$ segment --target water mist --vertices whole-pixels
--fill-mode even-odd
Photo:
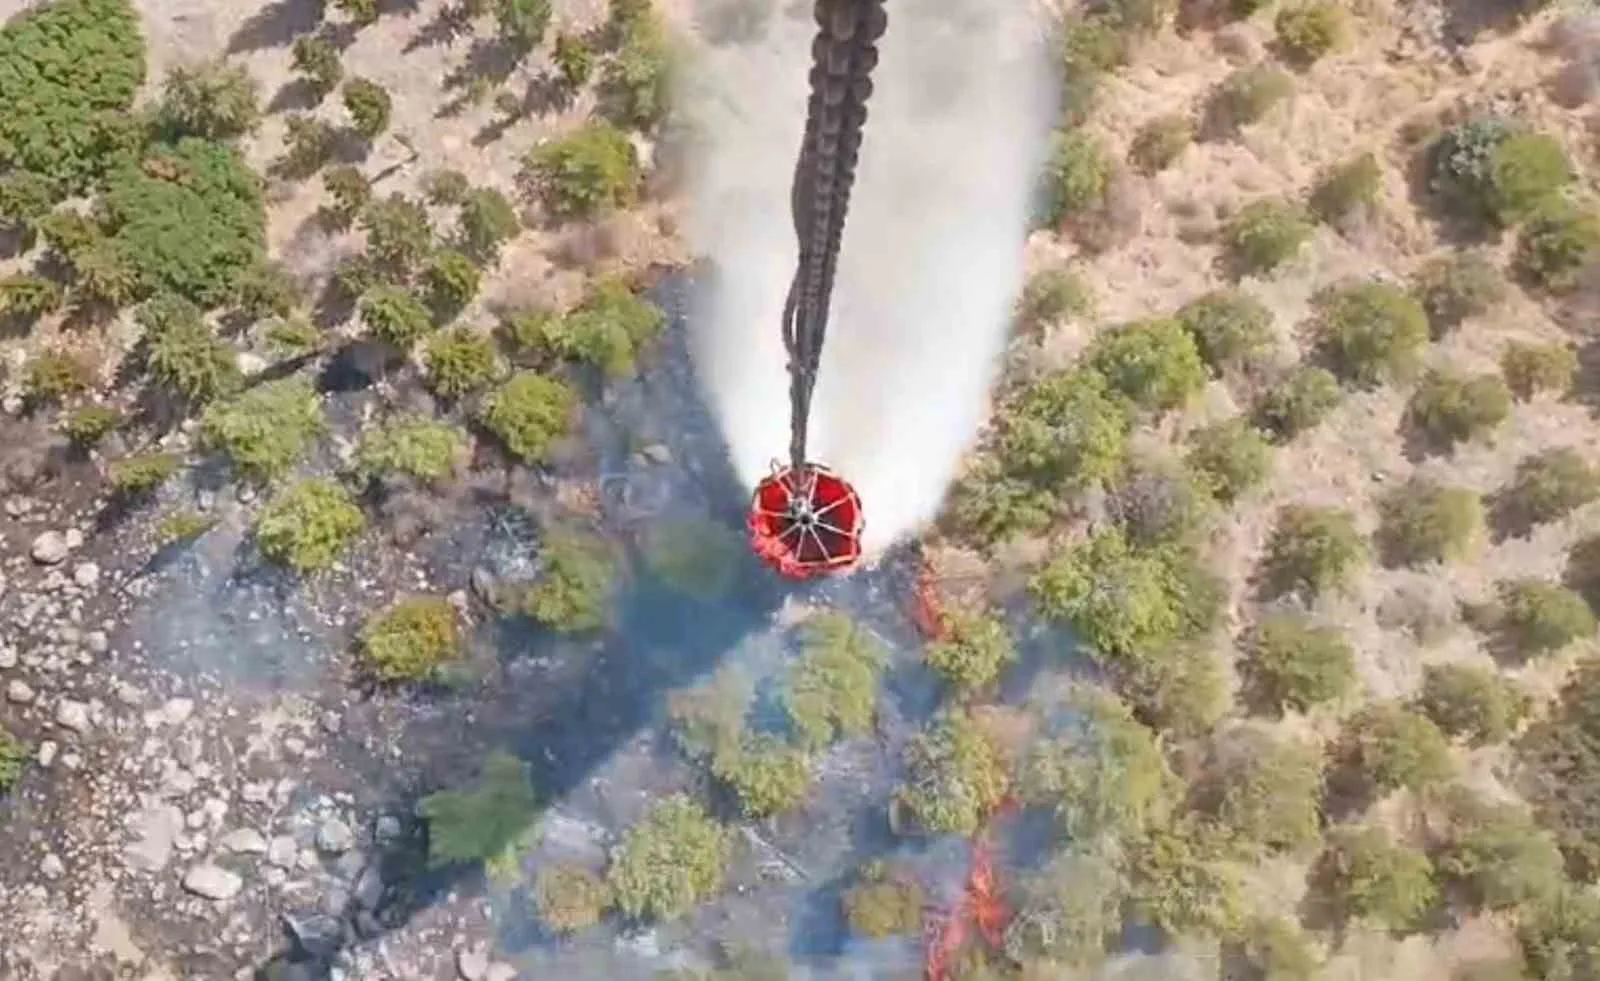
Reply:
[[[852,481],[863,498],[869,555],[912,533],[936,514],[960,460],[980,426],[1020,283],[1022,252],[1033,188],[1053,117],[1053,82],[1041,18],[1024,0],[891,0],[849,216],[809,430],[809,455]],[[703,130],[692,162],[690,235],[698,252],[712,258],[717,274],[698,295],[692,326],[696,362],[740,478],[753,487],[788,452],[790,419],[786,361],[780,334],[781,311],[797,256],[788,198],[804,116],[813,22],[808,1],[771,17],[760,40],[712,49],[701,55],[686,105]]]

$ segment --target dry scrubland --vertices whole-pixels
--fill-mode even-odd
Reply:
[[[1050,853],[1005,876],[1014,916],[1002,950],[967,950],[956,977],[1054,979],[1106,971],[1132,925],[1179,959],[1135,958],[1126,969],[1169,978],[1183,965],[1219,965],[1230,980],[1600,977],[1600,718],[1590,693],[1600,574],[1593,323],[1600,216],[1592,181],[1600,19],[1552,8],[1484,12],[1467,3],[1117,0],[1057,17],[1066,95],[1006,378],[991,427],[926,551],[943,578],[949,637],[918,652],[948,697],[908,748],[888,812],[899,835],[973,835],[1008,797],[1055,821]],[[240,11],[105,0],[54,0],[0,33],[0,211],[12,250],[0,291],[6,321],[10,490],[45,497],[65,458],[84,499],[168,549],[205,537],[216,518],[172,490],[200,463],[221,459],[248,489],[256,550],[314,586],[358,543],[416,534],[393,502],[444,493],[466,473],[559,473],[539,512],[547,533],[538,579],[504,586],[471,611],[441,595],[392,595],[353,633],[353,665],[379,687],[426,690],[462,657],[466,618],[519,614],[568,636],[603,636],[621,556],[588,519],[593,473],[570,439],[587,399],[634,372],[666,319],[639,291],[653,266],[678,262],[669,148],[693,123],[664,111],[673,24],[724,43],[760,14],[740,5],[693,18],[635,3],[553,12],[535,0],[391,10],[360,0]],[[703,799],[666,798],[623,835],[607,863],[524,866],[519,837],[539,799],[517,759],[490,755],[477,783],[435,794],[421,806],[434,862],[533,872],[532,907],[548,928],[579,937],[607,922],[680,918],[722,889],[733,838]],[[887,649],[839,614],[812,619],[784,688],[785,730],[746,731],[749,691],[728,675],[669,699],[680,752],[756,823],[805,807],[816,761],[839,741],[870,737]],[[915,937],[926,884],[894,861],[858,870],[843,902],[856,935]],[[331,427],[309,378],[331,356],[384,375],[359,427]],[[0,786],[30,787],[44,724],[13,698],[0,717]],[[719,562],[685,551],[696,535],[654,541],[645,565],[692,596],[716,594]],[[1013,661],[1047,663],[1022,700],[999,697]],[[732,963],[718,977],[753,977],[756,965]]]

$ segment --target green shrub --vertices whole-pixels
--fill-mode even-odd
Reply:
[[[41,175],[69,192],[83,190],[102,173],[110,154],[117,150],[118,115],[131,106],[146,77],[145,42],[138,14],[129,0],[56,0],[11,16],[0,29],[0,104],[6,107],[0,122],[0,166]]]
[[[668,108],[670,87],[676,55],[672,48],[664,21],[651,10],[622,24],[614,53],[604,64],[599,86],[602,105],[609,116],[624,124],[642,129],[649,129],[660,123]]]
[[[569,432],[578,404],[576,391],[562,381],[531,372],[518,372],[486,398],[483,410],[483,424],[501,440],[514,457],[526,464],[548,463],[557,441]]]
[[[1148,176],[1164,171],[1175,163],[1195,140],[1194,122],[1187,115],[1169,114],[1157,117],[1145,123],[1136,133],[1130,145],[1129,162],[1140,172]]]
[[[1185,459],[1187,465],[1210,494],[1219,501],[1228,504],[1238,501],[1265,481],[1270,471],[1272,448],[1260,431],[1242,418],[1231,418],[1199,429],[1190,435],[1191,447]]]
[[[451,319],[467,306],[477,294],[480,286],[480,275],[477,268],[467,256],[454,250],[445,249],[437,252],[430,258],[423,272],[429,304],[441,319]]]
[[[212,528],[216,522],[215,518],[196,511],[179,511],[167,516],[157,526],[153,537],[159,548],[191,541],[199,537]]]
[[[234,393],[243,382],[237,357],[231,346],[216,334],[193,305],[178,297],[158,296],[140,308],[135,318],[143,328],[147,352],[147,365],[155,381],[192,404],[203,404]]]
[[[252,134],[262,118],[257,83],[245,68],[218,61],[192,66],[176,66],[170,69],[164,81],[160,103],[156,112],[158,122],[171,136],[193,136],[211,140],[229,140]]]
[[[288,358],[296,358],[308,356],[321,350],[326,341],[322,331],[303,315],[276,319],[268,325],[263,334],[263,339],[273,355]]]
[[[803,627],[803,655],[789,670],[782,696],[790,720],[802,744],[809,748],[822,748],[838,739],[859,737],[869,732],[874,723],[879,679],[890,653],[872,633],[841,614],[827,613],[810,618]]]
[[[907,782],[896,791],[894,804],[920,831],[935,835],[946,834],[971,835],[977,832],[1008,791],[1009,773],[999,745],[980,720],[962,711],[944,712],[910,742],[906,751]]]
[[[944,624],[946,632],[942,638],[928,645],[923,654],[924,661],[948,684],[964,693],[979,692],[990,688],[997,683],[1004,668],[1017,657],[1009,631],[1004,623],[992,615],[949,615]]]
[[[1060,88],[1062,116],[1066,125],[1077,126],[1086,121],[1105,77],[1126,63],[1130,48],[1129,40],[1110,17],[1099,14],[1069,16],[1061,19],[1056,40],[1060,64]]]
[[[1093,137],[1079,130],[1066,130],[1056,134],[1046,166],[1046,183],[1048,198],[1046,220],[1053,225],[1059,225],[1094,209],[1104,202],[1109,189],[1112,176],[1112,163],[1099,142]]]
[[[426,211],[422,205],[397,192],[383,199],[371,202],[362,213],[362,224],[367,240],[367,254],[379,266],[398,274],[403,274],[413,269],[431,254],[433,231]]]
[[[541,920],[551,929],[562,934],[570,934],[589,929],[599,923],[610,900],[610,892],[602,878],[587,868],[571,864],[543,865],[536,875],[533,892],[535,908]]]
[[[372,191],[370,183],[357,167],[350,165],[340,165],[329,169],[323,175],[323,186],[332,203],[322,209],[332,225],[340,229],[348,228],[371,201]]]
[[[745,552],[744,537],[726,524],[710,520],[686,518],[656,523],[646,538],[643,547],[644,564],[653,575],[677,593],[706,604],[725,598],[736,584]]]
[[[608,605],[614,590],[617,574],[615,564],[604,541],[584,534],[561,532],[550,535],[544,543],[538,580],[524,593],[522,611],[543,626],[562,633],[575,634],[597,630],[605,626]]]
[[[1017,792],[1025,803],[1054,809],[1062,834],[1087,845],[1107,836],[1126,842],[1134,841],[1149,828],[1165,823],[1174,811],[1182,784],[1169,766],[1157,734],[1136,719],[1126,704],[1110,692],[1086,686],[1071,692],[1060,714],[1049,722],[1047,730],[1028,746],[1017,773]]]
[[[1048,269],[1035,274],[1027,282],[1018,305],[1018,317],[1026,329],[1034,330],[1047,323],[1091,316],[1095,307],[1095,299],[1089,287],[1078,273],[1065,269]]]
[[[1204,791],[1208,811],[1242,844],[1276,850],[1294,850],[1319,842],[1321,829],[1320,801],[1322,786],[1320,751],[1311,746],[1277,738],[1257,729],[1242,729],[1215,747]]]
[[[459,217],[458,244],[465,253],[481,261],[490,261],[496,258],[502,244],[515,236],[520,229],[520,222],[510,201],[498,190],[491,188],[477,188],[468,192],[462,203]]]
[[[472,186],[465,174],[458,170],[450,169],[439,169],[427,172],[422,179],[423,193],[428,202],[436,206],[458,206],[463,203]]]
[[[1426,856],[1416,849],[1394,844],[1381,829],[1341,826],[1330,832],[1328,849],[1323,858],[1325,881],[1342,912],[1349,917],[1371,919],[1393,930],[1408,931],[1415,930],[1438,896],[1432,868]]]
[[[1049,527],[1056,515],[1060,503],[1053,489],[1036,482],[1007,474],[1002,464],[991,457],[980,457],[954,485],[948,500],[947,513],[949,525],[953,533],[981,548],[1002,544],[1021,534],[1040,532]]]
[[[452,475],[461,465],[468,449],[468,439],[465,433],[456,427],[421,416],[403,416],[390,421],[364,437],[357,452],[357,461],[363,471],[375,476],[401,475],[426,483],[439,482]]]
[[[712,820],[700,806],[681,794],[661,802],[625,833],[607,876],[609,887],[621,912],[630,917],[669,921],[686,915],[698,904],[712,898],[722,884],[725,868],[731,856],[731,840],[727,832]]]
[[[1577,354],[1568,346],[1560,343],[1539,344],[1511,341],[1503,350],[1500,363],[1507,385],[1516,398],[1527,402],[1542,392],[1549,392],[1561,397],[1570,391],[1579,366]]]
[[[802,804],[810,788],[811,778],[810,762],[803,750],[788,745],[774,735],[745,733],[733,750],[716,753],[712,758],[711,773],[734,791],[745,817],[758,820],[794,810]]]
[[[1468,902],[1475,908],[1491,911],[1511,910],[1530,904],[1541,904],[1553,899],[1566,882],[1565,861],[1552,835],[1536,826],[1518,807],[1473,800],[1436,860],[1439,876],[1460,886]]]
[[[1589,535],[1573,543],[1568,553],[1564,577],[1565,583],[1586,598],[1592,607],[1600,607],[1600,535]]]
[[[96,445],[121,424],[122,416],[117,410],[107,406],[91,405],[75,410],[61,422],[61,431],[76,445],[87,448]]]
[[[1518,224],[1534,216],[1544,204],[1557,196],[1575,178],[1574,170],[1560,142],[1552,137],[1540,134],[1517,134],[1507,138],[1496,147],[1491,160],[1491,177],[1486,204],[1496,221],[1506,226]]]
[[[1526,972],[1523,978],[1583,978],[1594,974],[1600,967],[1600,898],[1580,886],[1570,884],[1561,888],[1547,901],[1530,905],[1519,920],[1518,939]]]
[[[1127,324],[1101,333],[1085,355],[1087,364],[1106,378],[1114,389],[1142,408],[1153,412],[1182,408],[1205,386],[1206,372],[1193,337],[1177,319],[1162,318]]]
[[[368,26],[376,22],[380,15],[378,0],[333,0],[332,4],[334,8],[343,12],[350,20],[351,24],[358,28]]]
[[[1147,34],[1158,32],[1172,20],[1180,5],[1178,0],[1109,0],[1101,6],[1109,20],[1124,31]]]
[[[1274,711],[1289,709],[1305,712],[1317,706],[1340,700],[1353,690],[1356,681],[1354,652],[1338,629],[1314,625],[1301,615],[1284,612],[1269,614],[1241,639],[1242,658],[1239,668],[1249,699],[1256,704]]]
[[[67,207],[51,212],[41,218],[37,224],[37,230],[51,252],[69,266],[87,250],[102,239],[100,228],[79,212]]]
[[[1591,260],[1600,244],[1600,217],[1564,200],[1558,200],[1542,207],[1522,228],[1519,238],[1515,263],[1519,272],[1536,286],[1554,293],[1565,292],[1578,285],[1580,272]]]
[[[1600,863],[1600,807],[1595,807],[1600,780],[1600,758],[1593,749],[1600,727],[1600,711],[1593,694],[1600,679],[1600,661],[1591,656],[1578,661],[1547,717],[1535,722],[1516,746],[1523,779],[1520,784],[1539,824],[1555,833],[1574,868],[1585,880]]]
[[[221,449],[238,469],[248,476],[260,479],[276,478],[288,472],[302,457],[326,427],[318,396],[304,379],[291,377],[265,383],[208,409],[201,419],[201,433],[207,444]]]
[[[846,920],[854,934],[873,940],[920,935],[923,928],[925,895],[921,885],[911,873],[897,873],[874,862],[865,872],[861,880],[844,893],[842,903]]]
[[[456,611],[445,598],[431,596],[413,596],[400,599],[380,614],[370,618],[360,632],[360,646],[367,663],[377,678],[386,682],[422,681],[432,678],[440,668],[461,656],[462,644]]]
[[[552,55],[552,60],[561,76],[569,87],[577,89],[585,85],[593,75],[596,59],[594,49],[579,35],[563,33],[556,38]]]
[[[1407,421],[1432,446],[1447,451],[1464,442],[1484,440],[1509,417],[1513,394],[1499,375],[1490,373],[1467,377],[1444,371],[1431,371],[1425,376],[1412,395],[1407,408]]]
[[[1425,667],[1422,689],[1418,699],[1419,708],[1448,736],[1463,738],[1472,746],[1483,746],[1501,743],[1508,739],[1520,723],[1529,706],[1528,699],[1492,670],[1478,666],[1446,663]]]
[[[15,231],[35,231],[40,220],[50,213],[56,199],[56,188],[50,180],[40,175],[24,171],[15,171],[0,177],[0,226]]]
[[[590,122],[560,139],[545,143],[532,150],[524,160],[524,176],[541,192],[548,208],[559,217],[585,217],[630,206],[638,196],[641,179],[640,166],[634,146],[624,132],[605,122]]]
[[[320,118],[298,113],[285,116],[284,152],[273,165],[275,170],[287,177],[297,179],[308,177],[331,160],[337,147],[338,134],[332,124]]]
[[[1232,699],[1228,679],[1222,660],[1202,644],[1184,644],[1171,649],[1164,657],[1145,659],[1119,668],[1116,673],[1118,689],[1127,699],[1140,719],[1173,740],[1184,742],[1204,737],[1213,730],[1232,709]]]
[[[75,256],[72,263],[74,278],[72,292],[81,307],[93,310],[96,306],[107,311],[119,308],[136,297],[140,290],[139,274],[125,244],[119,241],[100,238],[90,243]]]
[[[1280,509],[1267,545],[1262,570],[1263,583],[1270,596],[1297,595],[1309,599],[1348,588],[1367,557],[1367,547],[1350,512],[1337,508],[1295,505],[1286,505]]]
[[[52,404],[87,391],[93,386],[94,373],[91,365],[81,355],[61,350],[42,350],[29,361],[23,384],[24,395],[31,402],[38,404]]]
[[[1175,316],[1192,335],[1202,358],[1215,374],[1221,375],[1234,371],[1249,371],[1264,364],[1276,346],[1272,314],[1259,300],[1241,290],[1225,289],[1208,293],[1181,307]]]
[[[513,327],[513,331],[523,347],[549,358],[574,361],[598,367],[610,378],[624,377],[635,372],[639,351],[662,330],[666,322],[666,313],[653,303],[637,294],[620,277],[602,277],[593,284],[582,304],[562,317],[538,317]]]
[[[1359,214],[1369,214],[1375,211],[1381,198],[1383,171],[1375,155],[1369,152],[1334,167],[1320,177],[1310,196],[1310,209],[1323,221],[1331,225],[1337,225]]]
[[[1600,478],[1591,464],[1574,449],[1562,447],[1540,451],[1523,458],[1518,464],[1512,480],[1501,492],[1501,505],[1516,524],[1530,527],[1559,520],[1600,496]]]
[[[237,278],[264,258],[265,218],[260,179],[233,146],[186,137],[171,145],[154,148],[141,164],[130,160],[119,164],[110,175],[106,191],[97,204],[97,217],[112,239],[120,244],[137,275],[139,284],[146,292],[172,292],[207,308],[230,301]]]
[[[311,478],[292,483],[274,495],[261,510],[255,529],[256,540],[264,556],[301,574],[316,572],[329,568],[349,544],[365,530],[365,516],[347,491],[329,479]]]
[[[1219,123],[1227,127],[1238,128],[1259,122],[1277,105],[1291,97],[1294,92],[1294,80],[1287,72],[1265,64],[1235,70],[1221,82],[1212,97],[1210,112]]]
[[[289,272],[279,263],[261,259],[240,271],[230,290],[229,304],[241,315],[252,322],[272,317],[287,317],[294,311],[300,300],[298,288]]]
[[[1191,562],[1185,552],[1169,547],[1146,551],[1136,550],[1119,529],[1099,532],[1046,565],[1031,580],[1028,588],[1042,617],[1071,626],[1096,659],[1112,665],[1134,665],[1158,655],[1175,642],[1204,632],[1215,618],[1215,579]]]
[[[489,337],[470,328],[453,328],[431,337],[426,346],[427,384],[436,395],[448,399],[458,399],[488,385],[499,371],[499,362],[493,342]]]
[[[65,290],[55,281],[41,276],[24,273],[17,273],[0,278],[0,315],[17,319],[30,323],[42,316],[59,310],[65,299]]]
[[[1349,15],[1343,6],[1333,0],[1309,0],[1296,6],[1282,8],[1274,21],[1278,43],[1289,60],[1306,65],[1313,63],[1346,43],[1349,30]]]
[[[1445,486],[1424,478],[1414,478],[1384,496],[1380,504],[1381,522],[1378,534],[1386,562],[1391,565],[1417,566],[1461,560],[1468,557],[1481,542],[1485,524],[1484,509],[1480,495],[1468,488]]]
[[[338,50],[325,36],[308,34],[296,38],[292,47],[292,66],[316,101],[320,101],[337,88],[344,75],[343,64]]]
[[[1295,920],[1284,917],[1260,916],[1253,919],[1235,936],[1226,941],[1223,952],[1226,977],[1264,981],[1311,981],[1320,966],[1319,957],[1305,931]],[[1239,6],[1240,0],[1235,0],[1235,7]]]
[[[1376,792],[1388,792],[1404,788],[1419,793],[1441,786],[1451,776],[1453,768],[1446,736],[1428,717],[1396,702],[1381,702],[1370,705],[1346,721],[1340,740],[1339,753],[1347,781]]]
[[[1432,260],[1421,268],[1414,279],[1413,290],[1428,316],[1433,336],[1442,337],[1467,319],[1487,313],[1504,300],[1506,293],[1505,282],[1498,270],[1482,254],[1466,252]]]
[[[366,78],[355,78],[345,81],[342,92],[342,101],[352,120],[354,130],[358,136],[369,141],[377,137],[389,127],[392,115],[392,101],[388,91],[382,86]]]
[[[15,786],[20,779],[29,756],[27,746],[18,738],[4,728],[0,726],[0,795],[3,795]]]
[[[541,44],[551,18],[551,5],[549,0],[494,0],[493,8],[499,37],[520,52],[529,52]]]
[[[1245,913],[1239,869],[1233,858],[1231,841],[1219,830],[1204,822],[1186,818],[1170,825],[1153,828],[1142,840],[1134,845],[1129,855],[1132,909],[1140,919],[1171,935],[1231,933],[1238,927]]]
[[[1281,442],[1287,441],[1318,426],[1339,404],[1341,396],[1338,380],[1331,372],[1317,366],[1299,365],[1261,396],[1254,410],[1257,424]]]
[[[486,757],[481,774],[470,789],[438,791],[422,798],[417,810],[428,826],[428,865],[437,868],[462,863],[494,860],[507,853],[536,818],[539,802],[531,783],[531,767],[508,753],[496,752]]]
[[[1316,298],[1319,316],[1319,344],[1335,372],[1349,383],[1372,388],[1388,380],[1403,380],[1415,372],[1430,336],[1426,314],[1416,300],[1392,284],[1375,281],[1327,289]]]
[[[117,495],[127,498],[136,498],[150,494],[161,486],[177,472],[182,461],[175,455],[159,453],[145,453],[122,458],[111,463],[108,469],[108,480],[113,490]]]
[[[1498,626],[1515,652],[1526,658],[1556,651],[1576,640],[1594,634],[1597,626],[1595,617],[1581,595],[1554,583],[1533,579],[1514,579],[1497,582],[1498,606]]]
[[[1127,410],[1100,373],[1082,369],[1050,374],[1022,391],[1002,413],[997,451],[1006,474],[1068,492],[1098,485],[1113,478],[1123,466],[1131,423]]]
[[[360,298],[359,309],[364,324],[374,336],[401,351],[406,351],[434,329],[434,325],[427,307],[405,287],[380,283],[369,288]]]
[[[1254,201],[1240,208],[1226,223],[1222,231],[1223,244],[1234,267],[1243,275],[1264,275],[1272,272],[1295,257],[1312,234],[1314,229],[1308,213],[1299,205],[1287,200],[1270,198]]]
[[[1186,545],[1201,540],[1215,516],[1215,506],[1207,485],[1176,461],[1151,456],[1134,460],[1119,478],[1109,502],[1108,511],[1135,546],[1147,547],[1165,544]]]

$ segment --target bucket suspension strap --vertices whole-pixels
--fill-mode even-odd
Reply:
[[[798,267],[786,298],[783,331],[791,382],[791,429],[790,462],[796,473],[804,472],[809,412],[824,338],[846,212],[857,166],[869,98],[873,90],[871,74],[878,60],[877,44],[888,24],[883,0],[816,0],[815,15],[818,31],[813,42],[808,113],[791,196],[792,215],[799,246]]]

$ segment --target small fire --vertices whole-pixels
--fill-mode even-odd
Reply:
[[[970,866],[961,898],[955,910],[930,912],[926,931],[925,974],[927,981],[948,981],[951,965],[964,947],[975,937],[995,951],[1003,951],[1005,930],[1012,916],[1003,896],[994,864],[994,847],[989,833],[993,822],[1014,808],[1014,801],[1007,799],[998,807],[985,828],[980,830],[973,843]]]

